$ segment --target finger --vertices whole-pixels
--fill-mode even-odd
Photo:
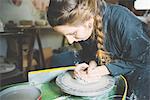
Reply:
[[[92,70],[93,70],[97,67],[97,63],[95,61],[91,61],[89,64],[88,73],[92,72]]]
[[[81,75],[80,73],[79,79],[86,80],[88,79],[88,75],[86,73],[82,73]]]
[[[89,67],[89,65],[85,63],[80,63],[82,64],[77,64],[75,68],[76,73],[77,72],[82,71]]]
[[[77,74],[74,70],[73,74],[73,78],[76,78],[74,79],[78,78],[78,72]]]
[[[83,73],[87,73],[88,72],[84,70],[89,67],[89,65],[85,63],[80,63],[82,64],[77,64],[74,71],[76,77],[81,78],[83,74]]]
[[[103,75],[101,71],[100,72],[100,67],[96,67],[93,71],[92,69],[92,72],[88,73],[89,76],[94,77],[102,77]]]
[[[87,75],[85,71],[80,71],[80,73],[78,73],[74,72],[74,78],[77,79],[82,79]]]
[[[84,76],[86,73],[86,71],[82,71],[78,72],[74,71],[74,73],[73,77],[76,78],[81,78],[83,74]]]
[[[76,73],[75,71],[76,75],[76,78],[81,78],[85,76],[86,74],[87,76],[87,71],[80,71]]]

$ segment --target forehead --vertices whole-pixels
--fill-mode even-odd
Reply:
[[[70,33],[78,29],[77,28],[76,26],[64,25],[60,25],[58,26],[53,27],[54,30],[59,32],[67,34],[68,33]]]

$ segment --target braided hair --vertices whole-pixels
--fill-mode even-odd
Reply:
[[[104,42],[105,36],[102,30],[102,17],[98,15],[95,17],[95,23],[94,24],[96,36],[97,42],[98,51],[97,49],[97,55],[96,55],[98,59],[99,65],[104,65],[110,62],[111,60],[111,58],[109,52],[106,51],[104,47]]]

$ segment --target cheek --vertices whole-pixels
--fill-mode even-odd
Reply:
[[[87,30],[87,35],[90,37],[92,33],[92,29],[88,29],[90,30]]]
[[[78,37],[79,37],[84,40],[89,38],[91,36],[92,32],[92,29],[91,31],[85,28],[83,28],[79,30],[78,33]]]

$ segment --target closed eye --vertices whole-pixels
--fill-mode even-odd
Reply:
[[[75,32],[71,33],[67,33],[66,35],[72,35],[76,36],[77,32],[76,30]]]

